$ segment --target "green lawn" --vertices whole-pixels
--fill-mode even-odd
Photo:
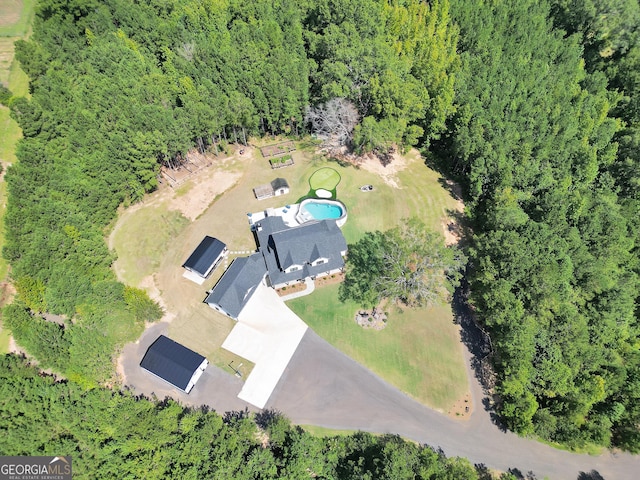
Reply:
[[[4,354],[9,352],[9,341],[10,335],[9,331],[3,328],[2,327],[1,322],[0,324],[0,354]]]
[[[341,178],[339,173],[333,168],[326,167],[318,170],[313,173],[309,180],[309,183],[312,190],[323,189],[330,191],[334,190],[340,182]]]
[[[353,434],[357,431],[353,430],[337,430],[318,426],[310,425],[299,425],[302,429],[314,436],[323,438],[327,437],[342,436],[348,436]]]
[[[309,324],[311,328],[330,343],[386,380],[418,400],[435,408],[445,411],[457,400],[464,396],[468,388],[465,368],[462,358],[462,348],[457,330],[453,324],[449,306],[438,306],[420,309],[406,309],[401,313],[392,307],[388,313],[387,327],[379,331],[364,329],[356,324],[354,316],[359,306],[352,302],[340,303],[337,299],[338,285],[330,285],[316,290],[313,294],[288,302],[288,306]]]
[[[140,284],[142,279],[157,271],[172,241],[189,223],[188,219],[182,216],[180,212],[169,210],[166,204],[157,204],[154,208],[144,208],[134,209],[126,213],[129,217],[126,222],[121,222],[113,235],[113,243],[118,254],[118,269],[122,279],[126,284],[136,286]]]

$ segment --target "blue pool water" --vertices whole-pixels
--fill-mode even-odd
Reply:
[[[309,202],[304,204],[304,210],[310,213],[313,218],[317,220],[332,219],[338,219],[343,215],[343,211],[341,207],[337,205],[324,203]]]

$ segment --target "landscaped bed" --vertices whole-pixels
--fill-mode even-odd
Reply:
[[[283,156],[270,159],[269,161],[272,169],[275,169],[293,165],[294,161],[291,155],[289,154]]]

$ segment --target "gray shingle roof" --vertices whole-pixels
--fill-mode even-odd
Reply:
[[[270,181],[271,186],[274,191],[278,190],[282,188],[289,188],[288,181],[287,183],[286,179],[278,177],[271,182]]]
[[[335,220],[325,220],[314,222],[310,222],[294,227],[287,227],[280,216],[267,217],[259,222],[259,226],[256,230],[260,252],[263,254],[272,286],[282,283],[316,275],[343,267],[344,263],[341,253],[347,250],[346,241]],[[296,264],[302,269],[291,272],[283,272],[288,268]],[[310,265],[315,261],[324,257],[328,262],[318,265]]]
[[[201,242],[192,253],[182,266],[188,268],[204,277],[209,271],[216,260],[227,246],[225,244],[216,238],[205,236]]]
[[[161,335],[148,349],[140,364],[145,369],[179,388],[184,391],[187,387],[192,377],[195,372],[205,359],[205,357],[162,335]]]
[[[266,267],[261,253],[255,253],[250,256],[236,258],[206,298],[205,302],[209,304],[217,304],[225,311],[234,318],[238,318],[237,317],[247,302],[266,273]]]

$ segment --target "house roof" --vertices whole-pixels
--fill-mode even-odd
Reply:
[[[237,317],[267,272],[263,258],[260,253],[255,253],[247,257],[240,257],[235,259],[224,274],[205,299],[206,303],[218,305],[234,318],[238,318]]]
[[[195,372],[206,358],[163,335],[161,335],[148,349],[140,364],[140,366],[179,388],[185,390]]]
[[[202,276],[206,276],[211,267],[222,253],[226,247],[224,243],[217,239],[206,235],[204,238],[185,262],[182,266],[190,269],[198,273]]]
[[[266,263],[272,286],[278,284],[320,274],[325,272],[344,267],[344,262],[341,254],[347,250],[347,243],[335,220],[325,220],[314,222],[308,222],[295,227],[287,227],[280,216],[267,217],[260,221],[256,233],[260,247],[260,251],[263,255]],[[294,265],[300,266],[301,270],[290,272],[283,271]],[[325,263],[318,265],[310,265],[320,258],[327,259]]]
[[[270,183],[272,188],[274,191],[278,190],[282,188],[289,188],[288,182],[283,178],[276,178]]]

